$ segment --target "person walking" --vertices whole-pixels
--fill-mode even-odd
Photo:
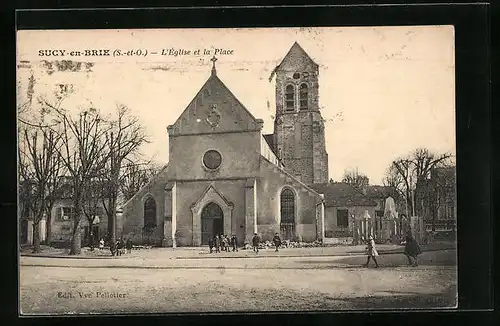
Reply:
[[[370,259],[374,259],[373,260],[375,263],[375,268],[378,268],[379,266],[375,257],[378,256],[378,253],[375,246],[375,242],[372,236],[370,235],[368,238],[366,250],[367,250],[367,256],[368,254],[366,265],[365,263],[365,267],[369,267],[368,266]]]
[[[259,252],[259,247],[260,239],[257,233],[255,233],[252,239],[253,248],[254,249],[252,250],[258,254]]]
[[[237,238],[235,234],[233,234],[231,238],[232,251],[235,252],[235,251],[237,252],[238,251],[238,247]]]
[[[275,251],[277,252],[279,251],[279,247],[281,244],[281,240],[279,234],[276,232],[273,238],[273,242],[276,248]]]
[[[418,262],[417,257],[421,252],[420,248],[417,242],[412,236],[412,234],[410,230],[406,233],[405,242],[405,248],[404,253],[406,256],[408,260],[408,265],[414,267],[418,266]],[[413,258],[413,263],[412,261]]]
[[[215,238],[215,245],[216,253],[220,253],[220,249],[221,243],[219,236],[220,235],[216,235]]]

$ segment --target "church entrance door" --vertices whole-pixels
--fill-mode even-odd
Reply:
[[[202,211],[201,218],[201,245],[208,245],[208,241],[210,237],[214,237],[215,235],[219,235],[223,234],[223,225],[224,227],[223,218],[224,220],[223,212],[219,205],[212,202],[204,207]]]

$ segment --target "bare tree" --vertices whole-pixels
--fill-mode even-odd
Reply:
[[[40,252],[40,222],[43,218],[46,211],[48,197],[50,197],[52,189],[50,182],[58,172],[60,164],[58,152],[61,146],[61,140],[59,136],[52,131],[44,128],[37,128],[29,126],[24,126],[21,130],[19,137],[19,163],[20,185],[20,199],[22,206],[28,210],[33,219],[33,227],[34,231],[33,240],[33,252]]]
[[[76,117],[72,117],[66,110],[62,109],[59,101],[57,106],[46,101],[42,103],[54,114],[56,123],[58,123],[58,128],[51,128],[61,137],[64,146],[58,152],[65,167],[71,179],[72,187],[72,198],[74,210],[71,246],[70,255],[76,255],[81,253],[81,220],[83,213],[83,208],[84,194],[86,183],[94,176],[96,171],[101,171],[106,160],[104,155],[106,144],[104,137],[108,129],[106,123],[102,120],[98,111],[94,108],[83,110]]]
[[[150,162],[146,162],[137,164],[137,163],[130,162],[124,166],[122,175],[120,179],[120,192],[123,196],[124,201],[126,201],[133,197],[139,190],[151,181],[153,177],[159,173],[161,169],[159,166],[155,165]]]
[[[63,183],[60,175],[65,175],[63,163],[58,150],[54,155],[53,168],[53,172],[48,179],[47,188],[47,196],[45,202],[46,229],[46,234],[45,241],[48,246],[52,243],[52,212],[54,205],[57,200],[61,198],[62,194],[62,189]]]
[[[428,149],[419,148],[414,151],[408,156],[393,161],[387,172],[385,182],[394,184],[397,188],[404,196],[408,208],[407,212],[412,215],[415,215],[423,212],[423,204],[426,188],[427,181],[430,176],[430,172],[435,168],[441,166],[445,166],[448,162],[452,155],[448,153],[442,154],[431,153]],[[418,209],[416,203],[420,204]]]
[[[367,175],[359,172],[357,168],[356,169],[350,170],[345,170],[342,182],[348,183],[357,188],[362,188],[363,186],[367,186],[369,183],[369,179]]]
[[[111,121],[111,127],[106,134],[106,153],[102,153],[107,157],[104,167],[104,172],[102,175],[106,180],[104,189],[106,193],[102,197],[104,207],[108,220],[108,232],[111,243],[116,243],[116,211],[121,179],[123,175],[122,170],[126,159],[130,159],[132,155],[137,154],[141,145],[147,142],[143,127],[140,123],[137,117],[131,115],[129,108],[123,105],[117,105],[117,117]]]

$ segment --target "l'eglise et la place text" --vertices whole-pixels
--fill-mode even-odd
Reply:
[[[57,295],[58,298],[69,299],[125,299],[128,295],[125,293],[113,292],[97,291],[95,292],[75,292],[77,293],[69,292],[58,292]]]

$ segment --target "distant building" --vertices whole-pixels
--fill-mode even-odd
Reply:
[[[450,231],[455,230],[456,226],[457,211],[456,206],[456,166],[450,167],[442,167],[431,169],[430,177],[421,188],[421,208],[417,202],[417,207],[421,210],[426,226],[426,230],[445,231]]]
[[[40,223],[40,239],[41,243],[45,243],[48,228],[50,227],[51,236],[51,245],[68,246],[72,238],[72,233],[74,225],[74,208],[72,200],[72,191],[71,180],[67,177],[61,177],[65,179],[61,187],[57,198],[54,203],[51,213],[51,219],[50,226],[47,223],[48,219],[45,213]],[[90,216],[95,216],[93,223],[92,230],[94,240],[94,244],[101,238],[105,237],[108,233],[108,220],[101,200],[98,200],[92,208],[93,212],[89,212],[90,207],[86,209]],[[20,226],[20,245],[32,245],[34,236],[33,219],[32,213],[20,202],[19,216]],[[80,221],[82,236],[82,244],[85,245],[89,243],[89,221],[85,213]],[[121,221],[120,216],[118,213],[117,229],[121,228]]]

